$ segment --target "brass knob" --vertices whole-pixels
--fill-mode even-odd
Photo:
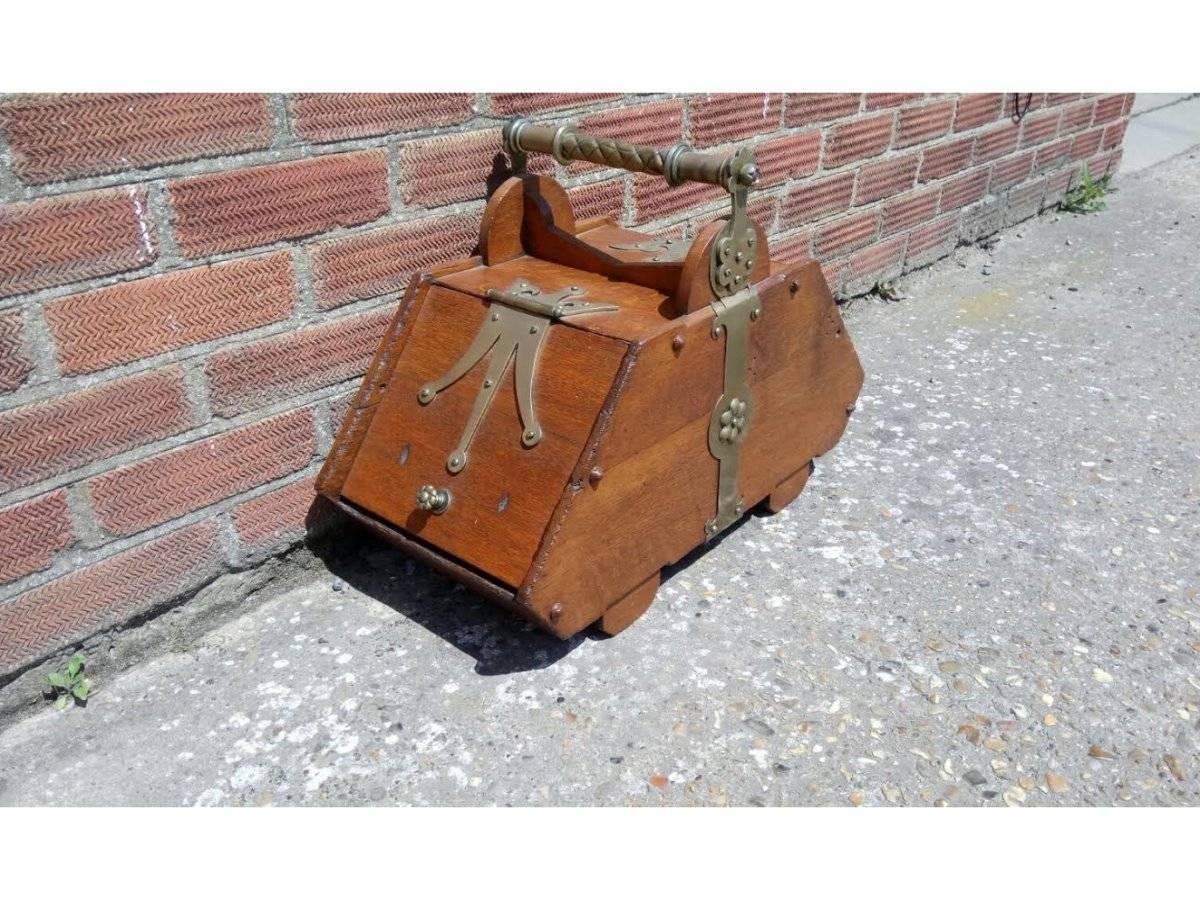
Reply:
[[[450,492],[445,489],[441,489],[429,484],[421,486],[417,494],[417,504],[420,509],[437,514],[441,514],[448,508],[451,498]]]

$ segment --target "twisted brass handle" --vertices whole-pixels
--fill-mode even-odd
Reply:
[[[661,175],[673,186],[689,181],[713,184],[732,189],[729,183],[735,157],[693,151],[682,143],[665,150],[576,132],[573,125],[537,125],[516,117],[503,127],[504,146],[510,154],[538,152],[551,155],[563,165],[578,160],[639,172]],[[735,169],[739,184],[750,186],[758,180],[760,170],[752,164]]]

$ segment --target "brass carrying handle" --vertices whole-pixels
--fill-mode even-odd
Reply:
[[[688,181],[718,185],[732,191],[735,186],[730,184],[730,174],[736,170],[737,184],[748,187],[759,179],[758,165],[734,166],[734,157],[694,151],[682,143],[665,150],[576,132],[573,125],[538,125],[521,118],[514,118],[504,125],[503,132],[505,149],[512,155],[535,152],[548,154],[564,165],[577,160],[663,176],[672,187]]]

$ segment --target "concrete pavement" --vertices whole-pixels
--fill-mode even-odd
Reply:
[[[1200,802],[1200,300],[1200,162],[1193,155],[1121,179],[1106,211],[1086,217],[1048,215],[1008,231],[992,249],[962,248],[952,259],[903,281],[903,301],[856,300],[845,315],[868,374],[861,401],[843,442],[823,460],[802,497],[778,517],[753,517],[672,573],[646,616],[618,638],[558,641],[530,630],[449,582],[356,533],[323,552],[329,569],[279,597],[247,604],[243,614],[101,684],[86,708],[38,712],[0,733],[0,804],[525,804],[1180,805]]]

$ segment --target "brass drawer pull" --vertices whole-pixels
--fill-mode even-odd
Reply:
[[[451,500],[450,492],[446,489],[440,489],[428,484],[420,488],[417,495],[417,504],[420,509],[435,514],[442,514],[448,507]]]

